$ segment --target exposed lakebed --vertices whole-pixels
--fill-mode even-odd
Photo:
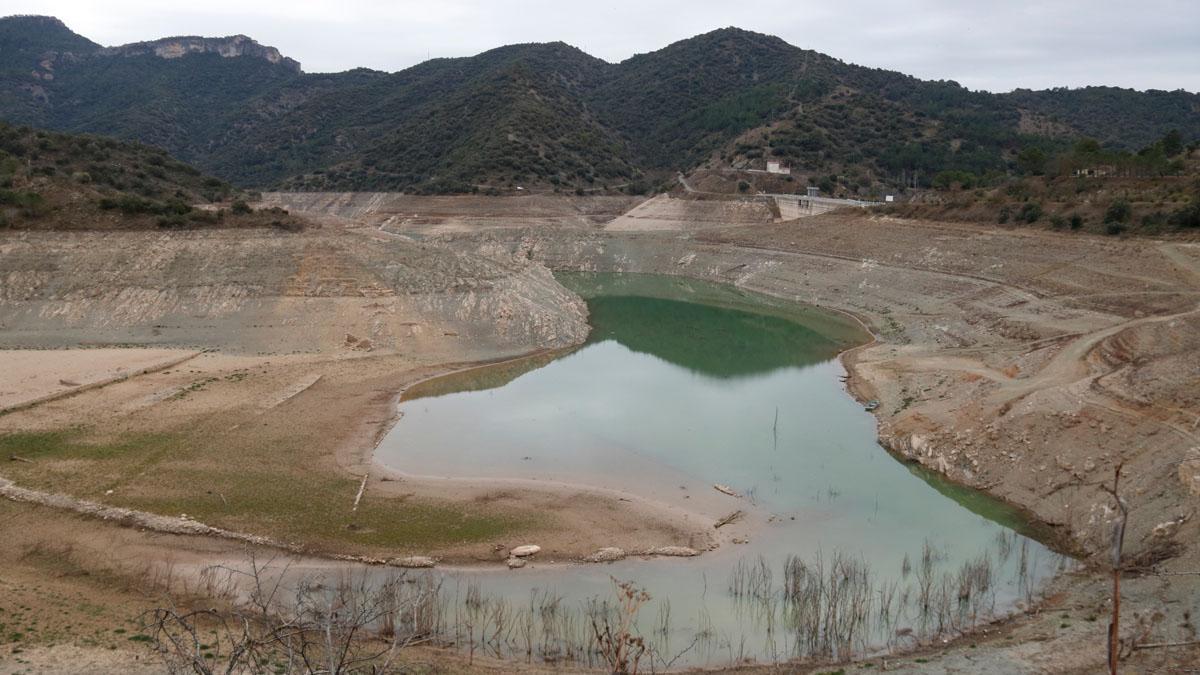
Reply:
[[[589,659],[590,614],[611,614],[615,580],[634,582],[651,594],[636,623],[660,668],[682,651],[675,664],[720,665],[746,658],[769,661],[808,655],[842,657],[954,633],[1033,598],[1037,588],[1064,560],[1028,536],[1018,515],[972,491],[957,488],[891,457],[876,442],[874,419],[843,390],[836,354],[869,338],[852,319],[722,286],[670,278],[633,275],[565,275],[561,281],[588,301],[593,332],[584,346],[565,355],[481,368],[433,380],[408,392],[400,407],[402,419],[379,446],[376,461],[409,475],[554,481],[623,491],[653,501],[681,505],[694,495],[712,502],[714,483],[733,489],[727,509],[746,511],[745,540],[690,559],[629,559],[605,565],[536,565],[514,572],[451,572],[445,582],[457,616],[475,611],[474,630],[501,604],[539,624],[534,657]],[[496,653],[525,656],[526,639],[496,637]]]

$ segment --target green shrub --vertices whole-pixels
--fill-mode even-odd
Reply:
[[[236,215],[246,215],[252,213],[253,209],[243,200],[235,200],[231,206],[231,212]]]
[[[1018,219],[1027,223],[1031,224],[1039,220],[1042,216],[1043,212],[1040,205],[1032,202],[1028,202],[1023,206],[1018,216]]]
[[[43,197],[39,193],[28,191],[20,191],[5,189],[0,189],[0,205],[16,206],[24,217],[37,217],[44,214],[48,210],[48,206]]]
[[[940,172],[934,176],[932,183],[933,187],[941,189],[946,189],[957,185],[964,189],[969,189],[973,187],[977,184],[978,177],[970,172],[962,171],[951,171],[949,170]]]
[[[1172,225],[1182,228],[1200,228],[1200,191],[1192,199],[1189,204],[1172,213],[1169,220]]]
[[[99,200],[99,207],[104,210],[119,210],[128,215],[157,213],[161,205],[151,200],[129,195],[121,195],[117,197],[104,197]]]
[[[1118,199],[1111,204],[1106,211],[1103,222],[1107,225],[1114,224],[1123,224],[1128,223],[1132,216],[1132,208],[1129,202],[1124,199]]]
[[[21,208],[35,208],[43,204],[44,200],[37,192],[19,191],[5,189],[0,191],[0,204],[15,206]]]
[[[1150,229],[1156,229],[1166,224],[1168,220],[1167,215],[1160,211],[1156,211],[1156,212],[1143,216],[1141,223],[1143,227]]]
[[[176,215],[185,215],[192,211],[192,207],[180,199],[173,199],[163,202],[127,194],[123,194],[115,197],[104,197],[100,199],[99,204],[100,208],[106,210],[118,210],[127,215],[135,215],[142,214],[167,216]]]

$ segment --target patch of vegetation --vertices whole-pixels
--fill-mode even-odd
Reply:
[[[228,434],[217,441],[203,428],[187,434],[133,434],[92,440],[83,429],[0,434],[0,456],[20,455],[33,463],[14,463],[6,475],[22,486],[88,497],[101,494],[105,503],[172,516],[182,514],[214,526],[269,536],[280,541],[301,543],[316,550],[352,550],[390,553],[401,551],[423,552],[440,546],[485,540],[523,529],[531,522],[497,514],[480,505],[449,505],[413,499],[375,497],[363,501],[356,513],[350,510],[359,481],[335,471],[317,468],[308,460],[295,464],[297,458],[312,457],[311,438],[302,432],[277,439],[267,447]],[[53,463],[69,459],[74,470],[66,472],[52,468]]]
[[[9,125],[0,121],[0,224],[9,227],[57,229],[66,227],[147,226],[165,219],[184,219],[189,222],[202,223],[206,218],[194,213],[192,204],[225,199],[237,193],[230,185],[218,179],[203,176],[193,168],[172,159],[163,150],[101,137],[63,134]]]
[[[1111,204],[1106,211],[1104,217],[1104,222],[1106,225],[1113,224],[1125,224],[1129,222],[1132,216],[1132,208],[1129,202],[1124,199],[1118,199]]]
[[[254,210],[245,202],[245,194],[221,180],[204,174],[170,157],[161,149],[95,136],[62,134],[0,123],[0,228],[59,229],[241,227],[274,227],[295,232],[303,225],[280,208]],[[229,210],[204,205],[234,199]]]
[[[1026,203],[1022,207],[1018,217],[1020,220],[1026,223],[1032,223],[1036,222],[1041,218],[1043,213],[1041,205],[1034,203]]]
[[[1098,142],[1086,139],[1045,158],[1046,167],[1041,175],[1003,176],[985,180],[982,176],[971,191],[950,182],[942,189],[922,194],[918,202],[881,206],[878,211],[909,217],[1028,224],[1046,222],[1054,229],[1075,231],[1086,230],[1113,235],[1125,233],[1154,235],[1200,227],[1200,147],[1184,145],[1175,131],[1137,152],[1100,149]]]
[[[192,207],[185,202],[175,199],[162,202],[127,194],[116,197],[102,197],[99,201],[100,208],[106,210],[116,209],[127,215],[147,214],[167,216],[178,215],[186,215],[192,211]]]
[[[36,192],[28,191],[0,190],[0,205],[13,206],[20,210],[22,215],[29,217],[36,217],[45,211],[46,206],[45,199]]]

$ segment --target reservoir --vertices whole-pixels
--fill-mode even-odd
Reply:
[[[737,494],[728,505],[756,523],[746,539],[691,558],[630,558],[610,564],[533,565],[523,570],[443,572],[443,591],[458,613],[478,612],[471,625],[487,620],[482,605],[501,603],[539,625],[542,646],[530,649],[523,638],[495,651],[507,657],[588,661],[587,646],[595,613],[614,613],[614,583],[631,582],[650,596],[637,613],[635,629],[647,641],[655,667],[777,661],[795,657],[845,658],[947,636],[1033,600],[1040,584],[1069,562],[1033,539],[1034,531],[1008,507],[891,457],[876,441],[875,419],[843,389],[838,353],[871,339],[853,319],[717,285],[663,276],[572,274],[560,279],[588,302],[592,331],[585,345],[565,353],[461,372],[410,389],[400,406],[401,419],[377,450],[376,461],[407,475],[552,481],[609,489],[677,504],[718,484]]]

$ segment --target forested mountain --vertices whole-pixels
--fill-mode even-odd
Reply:
[[[1139,92],[1107,88],[1013,92],[999,95],[970,91],[952,82],[925,82],[899,73],[855,66],[772,37],[732,28],[714,31],[611,65],[562,43],[511,45],[466,58],[435,59],[393,74],[360,69],[336,74],[305,74],[294,61],[241,35],[227,38],[173,38],[104,49],[50,17],[0,18],[0,117],[12,123],[117,136],[161,146],[175,156],[241,186],[439,192],[530,186],[581,189],[620,188],[637,191],[693,168],[762,168],[769,157],[788,163],[799,178],[837,176],[844,191],[864,193],[887,186],[927,182],[946,170],[981,174],[1019,169],[1018,154],[1033,147],[1046,154],[1087,136],[1112,149],[1137,149],[1176,129],[1187,143],[1200,137],[1200,95],[1184,92]]]
[[[448,191],[468,190],[495,182],[540,184],[591,185],[599,181],[615,185],[629,182],[641,174],[630,161],[626,143],[618,134],[600,124],[586,102],[586,89],[602,77],[607,64],[567,45],[554,43],[505,46],[467,59],[436,59],[354,89],[352,101],[347,102],[342,91],[331,92],[328,100],[300,108],[273,122],[285,128],[305,126],[299,121],[319,111],[337,110],[339,139],[311,137],[304,143],[310,147],[324,146],[333,166],[325,164],[285,182],[288,186],[304,188],[334,188],[352,185],[359,189],[394,189],[398,187]]]
[[[109,137],[55,132],[8,125],[0,121],[0,229],[95,229],[237,227],[275,226],[291,229],[301,226],[278,209],[254,211],[242,200],[246,195],[226,182],[170,157],[163,149]]]

